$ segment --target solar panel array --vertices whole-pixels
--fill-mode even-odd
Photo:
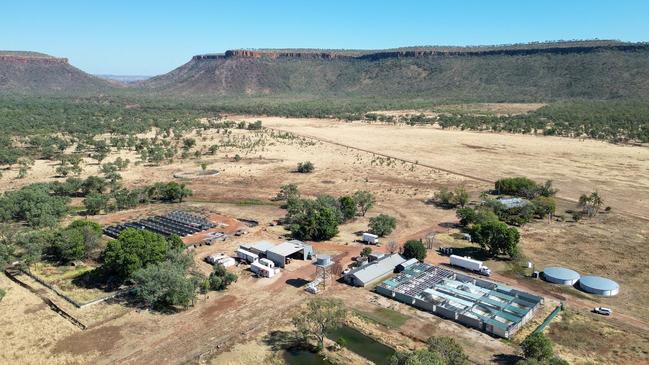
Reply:
[[[398,283],[392,290],[414,297],[418,296],[422,292],[427,289],[434,287],[445,279],[453,277],[455,274],[451,271],[440,267],[423,264],[415,264],[413,268],[409,268],[391,280]]]
[[[146,230],[166,236],[169,236],[174,234],[183,237],[215,227],[215,225],[206,218],[200,215],[182,211],[175,211],[163,216],[155,216],[146,218],[141,220],[128,222],[114,225],[104,228],[104,234],[116,239],[122,231],[128,228],[132,228]]]

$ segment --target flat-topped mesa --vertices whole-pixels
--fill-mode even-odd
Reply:
[[[317,52],[294,50],[296,51],[266,51],[244,50],[229,50],[224,53],[226,58],[242,57],[243,58],[270,58],[274,59],[279,58],[298,58],[321,59],[354,58],[350,55],[333,52]]]
[[[222,54],[209,54],[193,56],[192,60],[210,60],[240,58],[267,58],[271,59],[288,58],[321,59],[327,60],[332,59],[353,59],[376,60],[390,58],[407,58],[433,56],[474,56],[507,55],[515,56],[539,54],[563,54],[592,52],[605,50],[628,51],[645,50],[649,49],[649,43],[629,43],[601,40],[603,41],[574,41],[520,44],[496,46],[479,46],[457,47],[433,46],[415,47],[381,50],[327,50],[305,49],[273,49],[255,50],[244,49],[228,50]]]
[[[36,56],[14,55],[0,54],[0,61],[4,61],[11,62],[27,64],[29,63],[48,64],[68,64],[68,59],[66,58],[44,57]]]

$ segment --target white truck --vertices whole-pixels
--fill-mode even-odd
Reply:
[[[373,234],[369,233],[363,233],[362,237],[362,241],[366,243],[374,245],[378,244],[379,240],[379,239],[378,235]]]
[[[477,260],[472,259],[469,257],[463,257],[455,255],[450,255],[450,265],[460,267],[471,271],[480,275],[487,276],[491,276],[491,271],[488,267],[484,266],[482,262]]]

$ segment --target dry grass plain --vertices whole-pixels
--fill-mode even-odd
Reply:
[[[442,130],[436,127],[375,124],[356,122],[352,123],[333,120],[266,117],[261,119],[265,126],[317,138],[425,164],[492,181],[507,176],[526,176],[539,180],[552,180],[559,189],[559,196],[575,200],[583,193],[589,193],[596,190],[602,194],[607,204],[615,209],[649,218],[646,212],[649,208],[649,148],[615,145],[601,141],[524,135],[473,132],[453,130]]]
[[[267,224],[286,214],[272,198],[283,184],[296,183],[304,196],[327,194],[338,196],[362,189],[374,192],[378,201],[368,214],[340,227],[340,234],[328,242],[316,244],[316,251],[338,255],[344,263],[360,251],[356,233],[366,229],[369,217],[383,212],[397,217],[398,227],[386,240],[399,240],[423,237],[431,232],[448,232],[447,223],[456,221],[455,213],[424,203],[440,188],[464,185],[476,200],[479,193],[493,186],[487,181],[510,175],[523,175],[540,180],[553,179],[563,197],[574,199],[581,193],[598,189],[614,211],[580,223],[536,222],[522,229],[522,251],[538,265],[563,264],[579,271],[611,276],[622,284],[621,296],[604,300],[557,289],[552,286],[512,276],[506,264],[495,263],[497,278],[548,297],[550,301],[565,300],[576,312],[584,330],[602,329],[616,345],[615,352],[588,353],[588,347],[560,347],[561,353],[572,362],[592,361],[615,364],[620,358],[635,364],[646,361],[649,344],[649,331],[642,329],[649,314],[645,305],[648,299],[647,271],[641,263],[649,260],[646,221],[619,212],[644,215],[649,204],[649,152],[641,148],[570,139],[438,130],[431,127],[412,127],[340,122],[330,120],[236,117],[250,121],[261,119],[266,126],[321,139],[301,138],[267,130],[258,132],[235,130],[227,137],[211,130],[195,136],[198,150],[205,152],[211,144],[223,144],[226,138],[237,140],[236,146],[223,147],[214,155],[205,154],[199,159],[176,160],[159,166],[131,165],[123,174],[125,186],[136,186],[172,180],[174,172],[198,170],[199,160],[220,171],[219,175],[185,181],[195,194],[183,207],[202,210],[227,217],[256,219],[262,223],[248,234],[213,246],[202,246],[194,252],[199,268],[207,273],[210,268],[200,260],[212,252],[232,252],[240,243],[263,239],[279,242],[286,231]],[[0,286],[10,289],[0,307],[12,316],[0,322],[2,363],[94,363],[101,364],[186,363],[232,363],[242,351],[255,350],[250,362],[266,357],[270,351],[263,339],[272,329],[289,324],[288,312],[310,296],[291,284],[295,279],[312,279],[314,267],[295,263],[275,279],[258,280],[238,268],[241,279],[224,293],[211,293],[186,311],[168,316],[130,308],[118,303],[73,312],[91,326],[84,332],[46,308],[35,310],[43,301],[1,276]],[[398,346],[415,349],[428,335],[451,334],[459,338],[474,360],[484,364],[516,353],[516,346],[388,300],[377,300],[369,291],[336,284],[325,293],[345,299],[353,309],[369,313],[383,307],[395,308],[408,319],[396,332],[371,323],[364,330]],[[5,189],[39,181],[54,181],[54,166],[39,160],[27,179],[14,180],[15,172],[4,172],[0,182]],[[92,218],[107,223],[178,207],[154,205]],[[588,313],[588,308],[601,303],[611,306],[621,317],[599,320]],[[571,325],[551,326],[551,335],[556,339],[571,338]],[[296,163],[311,160],[317,168],[311,175],[294,173]],[[112,154],[106,161],[122,156],[136,162],[138,156],[130,150]],[[97,165],[89,162],[82,176],[97,174]],[[420,165],[428,164],[470,176],[462,176]],[[421,164],[419,165],[377,155],[381,153]],[[444,260],[431,252],[431,262]],[[624,342],[623,333],[635,333]],[[562,202],[562,210],[572,206]],[[232,159],[238,153],[240,161]]]

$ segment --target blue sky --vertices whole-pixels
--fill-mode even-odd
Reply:
[[[195,54],[219,52],[235,48],[328,48],[371,49],[421,45],[482,45],[565,39],[619,39],[627,41],[649,41],[649,1],[548,0],[544,1],[517,0],[449,1],[362,1],[316,0],[288,1],[210,1],[118,0],[54,1],[6,0],[0,6],[0,49],[38,51],[69,59],[72,64],[90,73],[133,75],[153,75],[166,72],[186,62]]]

